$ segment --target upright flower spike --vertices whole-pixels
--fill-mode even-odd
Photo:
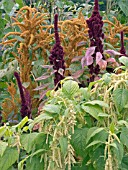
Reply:
[[[60,40],[58,30],[58,14],[55,14],[54,19],[54,26],[55,40],[55,44],[52,50],[51,49],[51,54],[49,58],[50,62],[51,65],[52,63],[53,67],[53,68],[55,71],[54,85],[56,86],[60,81],[61,80],[64,78],[65,66],[63,47],[60,44]]]
[[[92,13],[92,16],[86,21],[88,25],[89,29],[88,34],[89,32],[90,43],[90,47],[96,47],[95,49],[95,53],[93,55],[93,62],[96,61],[96,53],[99,52],[102,54],[103,58],[104,59],[105,59],[103,53],[103,46],[102,41],[104,38],[104,33],[102,31],[103,24],[102,17],[100,15],[99,11],[99,7],[98,0],[95,0],[94,9]],[[99,65],[94,66],[94,63],[93,63],[89,66],[91,76],[89,82],[94,80],[95,75],[98,75],[99,71],[100,71],[99,66]]]
[[[128,56],[126,54],[126,51],[124,45],[124,34],[122,30],[121,33],[121,46],[120,53],[124,55],[124,56]]]
[[[29,92],[23,87],[21,82],[19,74],[16,72],[14,72],[14,75],[16,78],[20,93],[21,101],[21,108],[20,113],[21,111],[21,117],[24,118],[26,116],[28,116],[28,118],[31,118],[31,101]]]

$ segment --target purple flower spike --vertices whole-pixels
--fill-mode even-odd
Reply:
[[[94,65],[94,62],[96,62],[96,56],[97,52],[101,53],[102,57],[103,55],[103,60],[105,60],[105,58],[103,54],[103,46],[102,41],[104,38],[104,33],[102,31],[103,24],[102,17],[100,15],[99,11],[99,7],[98,0],[95,0],[94,11],[93,9],[92,16],[86,21],[89,28],[89,32],[88,30],[90,41],[90,47],[96,47],[95,50],[94,54],[92,55],[93,59],[93,63],[90,65],[88,67],[90,71],[91,76],[89,82],[94,81],[95,76],[99,75],[100,69],[98,64]]]
[[[51,49],[51,54],[49,58],[50,62],[50,64],[54,65],[53,66],[53,68],[56,72],[55,71],[54,85],[56,86],[60,81],[61,80],[64,78],[65,66],[63,47],[60,44],[60,40],[58,30],[58,14],[55,14],[54,19],[54,26],[55,40],[55,44],[52,50]]]
[[[124,45],[124,34],[122,30],[121,33],[121,46],[120,53],[124,55],[124,56],[128,56],[126,54],[126,51]]]
[[[31,100],[29,92],[23,87],[21,82],[19,74],[16,72],[14,72],[14,75],[16,78],[20,93],[21,101],[21,108],[20,113],[21,111],[21,117],[24,118],[26,116],[28,116],[28,118],[31,118]]]

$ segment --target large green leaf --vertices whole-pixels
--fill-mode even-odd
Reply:
[[[74,81],[70,80],[68,80],[63,84],[62,91],[68,98],[74,97],[73,96],[78,92],[79,88],[78,83]]]
[[[0,156],[4,156],[3,155],[8,145],[7,143],[0,140]]]
[[[0,157],[0,170],[6,170],[16,162],[17,159],[18,161],[18,152],[17,148],[12,147],[14,148],[10,147],[11,148],[8,147],[5,151],[2,157]]]
[[[74,148],[76,153],[81,156],[84,156],[85,155],[84,151],[85,153],[86,145],[86,141],[88,128],[84,128],[80,129],[76,129],[73,135],[72,136],[71,143],[73,147]]]
[[[88,113],[93,117],[98,120],[100,119],[98,115],[98,114],[103,112],[100,106],[96,105],[92,105],[88,104],[89,105],[82,105],[82,109],[86,112]]]
[[[126,145],[127,149],[128,147],[128,128],[124,127],[123,127],[121,132],[120,139],[123,144]]]
[[[34,132],[35,133],[25,134],[21,135],[21,137],[20,141],[22,146],[26,151],[28,153],[31,151],[34,145],[34,139],[37,137],[38,133]]]
[[[128,90],[127,89],[117,88],[118,89],[114,90],[113,95],[113,99],[116,106],[118,108],[119,112],[122,111],[122,110],[128,102]]]

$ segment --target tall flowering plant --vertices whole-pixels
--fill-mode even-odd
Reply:
[[[85,56],[81,59],[82,68],[84,68],[84,66],[88,66],[89,70],[90,76],[88,80],[88,82],[93,82],[96,78],[97,80],[98,75],[100,72],[100,70],[106,70],[107,64],[108,64],[113,67],[114,65],[114,67],[118,66],[118,64],[115,59],[116,58],[110,58],[106,59],[104,54],[106,53],[110,55],[120,55],[122,54],[113,50],[104,50],[103,46],[104,34],[102,30],[103,26],[102,16],[100,15],[99,11],[99,7],[98,0],[95,0],[94,9],[92,13],[92,16],[86,21],[88,25],[89,29],[88,34],[89,34],[90,42],[90,46],[87,50]],[[113,70],[114,69],[107,68],[107,71],[112,72]]]
[[[58,30],[58,14],[55,14],[54,21],[54,26],[55,40],[55,44],[52,50],[51,49],[51,54],[49,58],[50,62],[51,65],[52,63],[53,67],[53,68],[55,72],[54,85],[56,86],[60,81],[61,80],[64,78],[65,67],[64,54],[63,48],[60,44],[60,40]]]

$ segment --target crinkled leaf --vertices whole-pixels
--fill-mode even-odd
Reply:
[[[62,92],[69,98],[73,97],[79,90],[79,87],[77,82],[70,80],[66,80],[68,81],[64,82],[62,89]]]

